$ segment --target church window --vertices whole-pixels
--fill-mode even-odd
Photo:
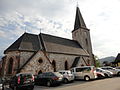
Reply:
[[[85,39],[87,51],[89,52],[88,47],[88,39],[87,38]]]
[[[37,61],[40,63],[43,63],[43,60],[41,58]]]
[[[54,59],[52,62],[53,69],[54,67],[54,73],[56,70],[56,63]]]
[[[68,70],[68,63],[69,62],[65,61],[65,70]]]
[[[88,41],[86,37],[85,42],[86,40],[86,46],[88,46]]]
[[[14,59],[10,58],[8,64],[8,74],[12,74],[13,66],[13,60]]]

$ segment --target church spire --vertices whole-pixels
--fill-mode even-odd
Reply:
[[[75,19],[74,30],[76,30],[80,28],[87,28],[83,18],[78,6],[76,8],[76,15]]]

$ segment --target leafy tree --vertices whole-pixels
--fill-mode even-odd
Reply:
[[[94,56],[96,67],[100,67],[100,64],[99,59],[96,55]]]

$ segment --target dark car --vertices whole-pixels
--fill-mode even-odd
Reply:
[[[35,80],[35,83],[39,85],[45,85],[49,87],[51,86],[60,84],[63,80],[63,75],[62,75],[58,72],[44,72],[46,73],[39,74]]]
[[[4,90],[4,82],[3,78],[0,78],[0,90]]]
[[[32,90],[34,89],[34,78],[33,74],[29,73],[18,73],[20,74],[16,74],[15,76],[11,78],[10,83],[9,82],[10,88],[12,88],[14,90],[20,90],[24,89],[27,90],[25,89]]]

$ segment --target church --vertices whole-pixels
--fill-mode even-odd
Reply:
[[[74,67],[80,66],[84,66],[95,65],[94,54],[93,56],[91,40],[90,35],[90,31],[87,27],[85,23],[81,13],[79,7],[76,7],[76,13],[74,25],[74,28],[72,32],[72,39],[69,39],[55,36],[42,33],[41,33],[38,35],[27,33],[26,32],[21,36],[12,44],[4,51],[5,57],[3,58],[2,69],[2,76],[12,76],[16,74],[16,73],[25,72],[30,72],[36,75],[43,72],[54,71],[63,70],[67,70]]]

